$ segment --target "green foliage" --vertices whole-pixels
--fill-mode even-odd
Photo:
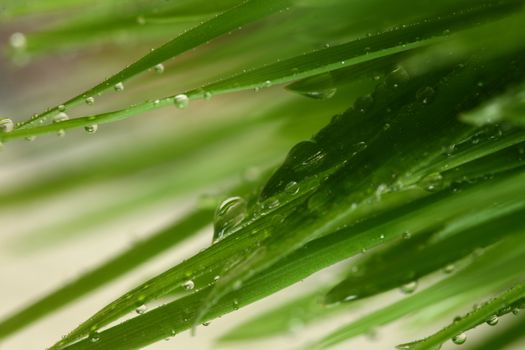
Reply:
[[[519,312],[524,306],[525,292],[522,262],[525,257],[525,133],[524,126],[525,46],[519,33],[525,16],[524,2],[516,0],[395,2],[383,0],[361,2],[300,0],[180,1],[64,2],[7,2],[3,16],[14,23],[30,15],[50,21],[44,30],[12,35],[7,55],[17,64],[31,64],[31,59],[56,54],[56,50],[88,50],[94,46],[115,44],[119,35],[125,35],[123,46],[137,48],[138,59],[79,94],[13,125],[10,119],[1,121],[0,138],[9,153],[19,139],[80,128],[94,134],[99,127],[128,136],[129,118],[137,116],[136,124],[146,123],[142,113],[175,106],[181,118],[175,128],[160,128],[117,151],[107,146],[86,169],[83,161],[33,179],[27,185],[0,192],[0,205],[21,207],[73,189],[123,182],[130,198],[110,199],[96,211],[67,218],[67,222],[16,240],[19,249],[28,249],[31,241],[40,250],[66,239],[65,231],[83,231],[155,206],[163,200],[198,195],[212,188],[216,195],[198,201],[186,214],[148,237],[0,321],[0,337],[5,338],[87,294],[110,283],[212,225],[211,245],[134,287],[65,332],[50,349],[126,349],[143,347],[224,315],[277,292],[319,272],[329,277],[330,284],[308,291],[237,326],[218,339],[222,343],[255,341],[281,334],[353,311],[355,302],[365,309],[377,295],[400,288],[407,295],[337,328],[304,346],[324,349],[410,316],[424,315],[431,323],[477,304],[475,309],[434,333],[416,326],[420,340],[397,345],[401,349],[439,349],[445,342],[465,343],[465,332]],[[523,340],[521,319],[507,329],[489,334],[487,350]],[[182,117],[195,106],[212,105],[215,118],[194,124]],[[347,260],[344,273],[328,267]],[[256,165],[256,172],[239,180],[239,174]],[[52,17],[75,12],[66,20],[52,22]],[[89,111],[100,100],[104,101],[97,112]],[[148,181],[144,184],[136,173],[143,171]],[[67,116],[78,106],[78,117]],[[144,54],[146,45],[157,46]],[[117,51],[98,59],[107,60]],[[139,315],[128,317],[138,307]]]

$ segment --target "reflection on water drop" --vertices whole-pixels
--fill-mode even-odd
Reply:
[[[69,120],[69,118],[67,114],[63,112],[61,112],[53,117],[53,123],[60,123]],[[65,130],[63,129],[61,129],[57,131],[57,135],[61,137],[63,137],[65,134]]]
[[[401,292],[405,294],[410,294],[414,292],[417,288],[418,284],[417,281],[412,281],[400,287]]]
[[[314,91],[308,91],[300,92],[300,94],[306,97],[314,99],[323,100],[329,99],[333,97],[337,92],[337,88],[328,88],[326,89]]]
[[[84,127],[84,129],[87,133],[92,134],[96,133],[98,129],[98,125],[96,124],[91,124],[93,125],[88,125]]]
[[[92,105],[96,102],[95,101],[94,97],[90,96],[91,97],[87,97],[85,100],[85,103],[88,105]]]
[[[188,280],[183,283],[183,285],[184,289],[189,290],[193,290],[195,286],[195,284],[193,280]]]
[[[9,118],[4,118],[0,119],[0,131],[5,132],[11,132],[14,128],[14,122]]]
[[[90,342],[94,343],[99,341],[100,340],[100,336],[98,332],[94,331],[95,332],[91,332],[88,337],[90,341]]]
[[[124,86],[122,82],[118,82],[120,83],[115,84],[114,89],[115,91],[119,92],[124,90]]]
[[[148,307],[144,304],[143,304],[139,306],[135,310],[137,314],[144,314],[146,312],[147,308]]]
[[[298,183],[294,181],[290,181],[285,187],[285,189],[284,189],[287,194],[293,195],[298,193],[299,189],[299,185]]]
[[[160,63],[156,65],[155,64],[154,69],[155,73],[160,74],[162,74],[163,73],[165,69],[163,64]]]
[[[227,236],[246,216],[247,202],[241,197],[235,196],[227,199],[221,203],[216,211],[214,219],[214,233],[213,242],[216,243]]]
[[[499,319],[497,315],[492,315],[486,322],[488,325],[493,326],[497,325],[499,321]]]
[[[177,108],[182,109],[186,108],[189,104],[189,99],[187,95],[183,94],[179,94],[174,97],[174,103]]]
[[[460,345],[465,343],[467,338],[466,334],[464,333],[460,333],[452,338],[452,340],[455,344]]]

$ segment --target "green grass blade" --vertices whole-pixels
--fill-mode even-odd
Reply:
[[[522,304],[525,297],[525,283],[521,282],[514,287],[506,291],[500,295],[485,303],[475,310],[460,318],[442,330],[427,338],[415,342],[398,345],[398,349],[413,350],[422,350],[440,346],[445,342],[452,338],[459,339],[460,342],[464,342],[461,336],[462,333],[468,330],[486,322],[497,322],[497,317],[510,313],[516,307]]]
[[[248,0],[235,7],[188,31],[146,55],[131,65],[92,88],[65,102],[62,105],[69,108],[85,100],[86,98],[96,96],[100,93],[112,88],[118,83],[123,82],[136,75],[152,67],[206,42],[237,28],[260,19],[285,8],[291,4],[286,0]],[[18,128],[23,129],[32,127],[48,116],[55,114],[59,112],[59,106],[56,106],[24,123]],[[132,108],[132,110],[143,111],[154,106],[148,105],[141,108]]]
[[[489,249],[486,253],[476,260],[476,264],[472,264],[454,275],[410,296],[393,303],[354,321],[338,329],[314,343],[310,344],[309,349],[325,349],[390,323],[400,319],[412,313],[422,311],[426,308],[439,302],[459,296],[462,304],[483,298],[486,294],[511,285],[522,275],[515,263],[524,257],[525,252],[521,249],[508,255],[509,248],[523,241],[523,235],[520,237],[514,236]],[[501,274],[502,269],[509,273]],[[490,281],[486,283],[478,283],[481,281]]]
[[[453,215],[467,212],[474,208],[467,208],[468,204],[476,203],[481,208],[489,203],[506,199],[516,199],[515,194],[523,192],[525,188],[517,180],[525,175],[521,174],[492,183],[489,194],[484,186],[477,186],[459,193],[451,193],[445,196],[437,194],[429,198],[428,204],[421,209],[413,210],[418,205],[410,205],[403,210],[406,214],[394,213],[354,228],[346,228],[335,234],[312,242],[296,252],[285,258],[273,267],[245,282],[242,287],[223,298],[211,307],[205,318],[209,320],[248,304],[304,278],[322,268],[360,252],[363,247],[372,248],[401,237],[403,231],[410,230],[415,233],[425,228],[447,220]],[[123,338],[132,346],[143,346],[157,340],[163,339],[190,327],[194,317],[198,313],[201,303],[208,298],[210,286],[196,293],[160,307],[100,333],[100,340],[94,343],[87,338],[64,349],[101,349],[109,346],[119,348]],[[179,266],[180,271],[187,271],[187,263]],[[381,239],[377,237],[377,232],[385,232],[385,237]],[[520,270],[513,259],[514,270]],[[153,286],[152,282],[148,282],[144,285]],[[85,336],[91,331],[87,327]],[[451,207],[455,213],[450,212]],[[513,246],[517,242],[511,242]]]

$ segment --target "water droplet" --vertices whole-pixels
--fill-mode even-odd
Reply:
[[[417,288],[418,284],[417,281],[412,281],[400,287],[401,292],[405,294],[410,294],[414,292]]]
[[[60,123],[69,120],[69,118],[67,114],[63,112],[61,112],[59,113],[53,117],[53,123]],[[65,130],[63,129],[61,129],[57,131],[57,135],[61,137],[63,137],[65,134]]]
[[[69,116],[65,113],[64,112],[60,112],[55,116],[53,118],[53,123],[58,123],[69,120]]]
[[[186,108],[187,107],[189,103],[189,99],[187,95],[183,94],[179,94],[174,97],[174,103],[177,108],[182,109]]]
[[[160,74],[162,74],[163,73],[165,69],[163,64],[160,63],[156,65],[155,64],[154,69],[155,73]]]
[[[438,191],[443,188],[444,184],[442,175],[439,173],[433,173],[431,174],[426,176],[419,181],[419,186],[429,192],[434,192]]]
[[[239,308],[239,303],[237,299],[234,299],[233,302],[233,308],[234,310],[238,310]]]
[[[262,203],[265,210],[269,210],[277,208],[280,204],[280,201],[276,198],[270,198]]]
[[[499,319],[497,315],[492,315],[486,322],[488,325],[493,326],[497,325],[499,321]]]
[[[298,183],[294,181],[290,181],[285,187],[284,191],[288,194],[293,195],[297,194],[299,190],[299,185]]]
[[[453,264],[448,264],[446,267],[445,265],[444,272],[448,274],[452,273],[455,269],[455,265]]]
[[[314,91],[304,91],[298,92],[302,95],[313,99],[324,100],[332,98],[337,92],[337,88],[328,88],[326,89]]]
[[[327,203],[328,199],[328,197],[325,193],[321,192],[317,192],[319,193],[315,193],[308,199],[307,206],[310,211],[316,211],[321,209],[324,208]]]
[[[94,97],[90,96],[91,97],[87,97],[85,100],[85,103],[88,105],[92,105],[96,102],[95,101]]]
[[[264,87],[270,87],[272,86],[272,82],[270,80],[266,80],[263,84]]]
[[[92,124],[84,127],[84,129],[87,133],[92,134],[96,133],[98,129],[98,125],[96,124]]]
[[[137,310],[135,310],[137,314],[141,314],[140,315],[145,313],[147,309],[147,306],[144,304],[140,305],[135,309]]]
[[[213,243],[217,242],[226,237],[231,230],[245,219],[247,205],[246,201],[241,197],[235,196],[236,197],[231,197],[222,202],[216,211],[214,219],[214,232]]]
[[[30,136],[26,136],[25,139],[26,141],[33,142],[36,138],[36,136],[32,135]]]
[[[206,100],[210,100],[212,97],[212,93],[207,91],[204,92],[204,97]]]
[[[455,344],[460,345],[465,343],[467,338],[466,334],[464,333],[460,333],[452,338],[452,340]]]
[[[427,86],[418,90],[416,93],[416,99],[420,101],[424,104],[427,104],[431,102],[434,96],[435,92],[433,88]]]
[[[183,283],[183,285],[184,289],[189,290],[193,290],[195,286],[195,284],[193,280],[188,280]]]
[[[513,316],[514,315],[518,315],[520,312],[520,308],[518,307],[516,307],[512,309]]]
[[[0,130],[3,132],[11,132],[14,128],[14,122],[9,118],[4,118],[0,119]]]
[[[59,112],[65,112],[66,110],[66,106],[64,105],[59,105],[57,108]],[[38,118],[38,115],[37,116]]]
[[[411,238],[411,233],[407,231],[405,231],[404,233],[403,231],[402,238],[405,240],[407,240]]]
[[[208,326],[210,325],[210,322],[203,322],[202,325],[207,327]]]
[[[100,336],[98,332],[94,331],[90,333],[88,337],[89,337],[90,342],[94,343],[99,341],[100,340]]]
[[[122,82],[120,82],[114,85],[114,91],[119,92],[124,90],[124,86]]]
[[[386,76],[386,84],[395,88],[396,88],[401,84],[409,80],[410,76],[406,70],[402,67],[398,66],[391,72]]]
[[[17,50],[21,50],[25,49],[27,45],[27,41],[26,36],[22,33],[18,32],[14,32],[9,38],[9,43],[12,48]]]

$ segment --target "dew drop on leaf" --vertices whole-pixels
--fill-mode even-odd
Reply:
[[[187,95],[183,94],[179,94],[174,97],[174,103],[177,108],[182,109],[186,108],[189,104],[189,99]]]
[[[285,187],[284,191],[288,194],[293,195],[297,194],[299,190],[299,185],[298,183],[294,181],[290,181]]]
[[[96,102],[95,101],[94,97],[90,96],[91,97],[87,97],[85,100],[85,103],[88,105],[92,105]]]
[[[466,334],[464,333],[460,333],[452,338],[452,340],[455,344],[460,345],[465,343],[467,338]]]
[[[216,210],[214,220],[214,231],[213,242],[215,243],[226,237],[231,230],[241,222],[245,218],[246,214],[247,203],[242,197],[234,196],[223,201]]]
[[[417,288],[418,285],[417,281],[414,281],[410,282],[401,286],[400,289],[403,294],[410,294],[414,292]]]
[[[195,284],[193,280],[188,280],[183,283],[183,285],[184,289],[189,290],[193,290],[195,286]]]
[[[156,65],[155,64],[154,69],[155,73],[160,74],[162,74],[163,73],[165,69],[163,64],[160,63]]]
[[[146,312],[147,308],[148,307],[144,304],[143,304],[139,306],[135,310],[137,314],[144,314]]]
[[[93,125],[88,125],[84,127],[84,129],[87,133],[92,134],[96,133],[98,129],[98,125],[96,124],[91,124]]]
[[[300,92],[300,94],[306,97],[319,100],[324,100],[332,98],[337,92],[337,88],[328,88],[326,89],[314,91],[308,91]]]
[[[3,132],[11,132],[14,128],[14,122],[9,118],[4,118],[0,119],[0,130]]]
[[[271,210],[276,208],[280,205],[280,201],[276,198],[271,198],[263,202],[263,208],[266,210]]]
[[[69,120],[69,116],[64,112],[60,112],[55,116],[53,118],[53,123],[60,123]],[[65,134],[65,130],[63,129],[61,129],[57,131],[57,135],[61,137],[63,137]]]
[[[492,315],[486,322],[488,325],[493,326],[497,325],[499,321],[499,319],[497,315]]]
[[[423,178],[419,181],[419,186],[425,190],[429,192],[434,192],[438,191],[443,188],[444,184],[442,175],[439,173],[433,173]]]
[[[100,336],[98,332],[94,331],[89,334],[89,338],[90,342],[94,343],[99,341],[100,340]]]
[[[445,265],[444,272],[448,274],[452,273],[455,269],[455,265],[453,264],[448,264],[446,267]]]
[[[114,85],[114,90],[117,92],[123,91],[124,90],[124,86],[122,82],[120,82]]]
[[[409,80],[410,78],[409,74],[408,73],[403,67],[399,66],[398,66],[391,72],[386,76],[386,84],[392,87],[396,88],[401,84]]]
[[[63,105],[59,105],[57,108],[59,112],[65,112],[66,110],[66,106],[62,104]]]

